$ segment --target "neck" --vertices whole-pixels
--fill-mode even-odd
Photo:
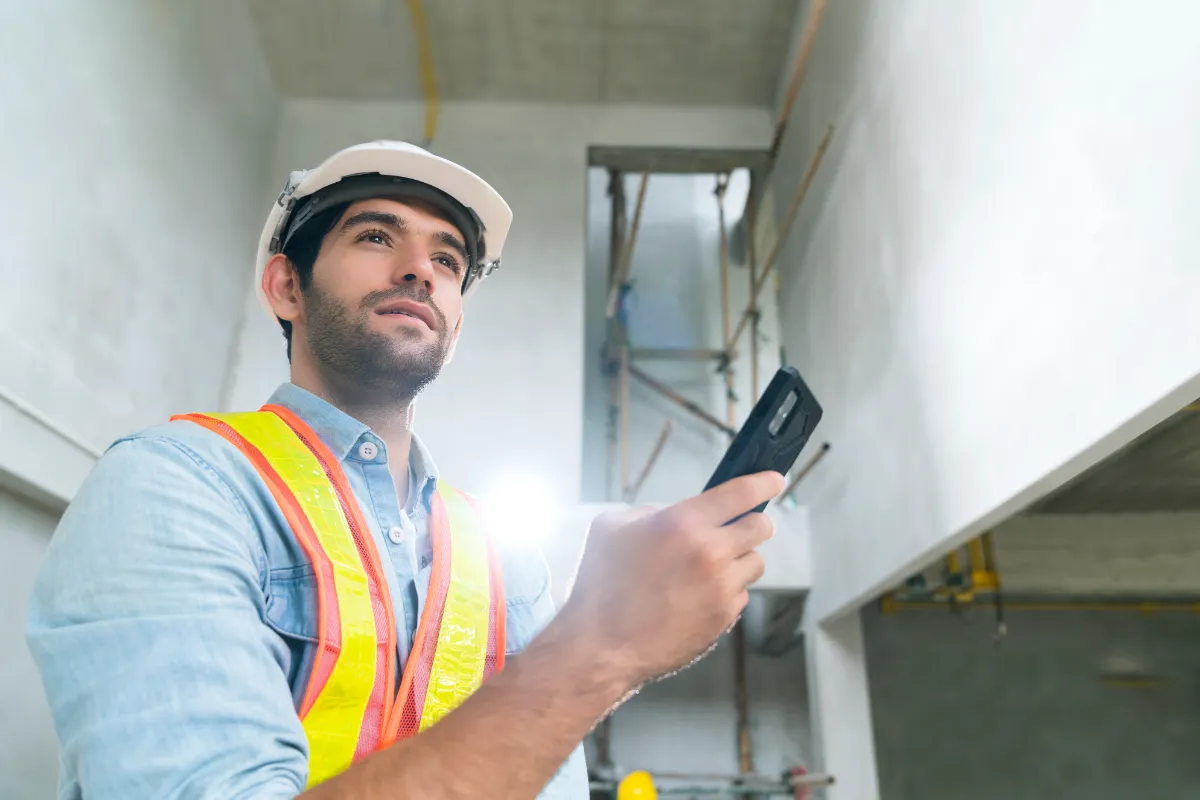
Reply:
[[[325,375],[316,370],[306,369],[300,364],[294,362],[290,382],[319,397],[369,427],[384,443],[387,449],[388,463],[401,507],[406,504],[409,484],[410,458],[414,412],[414,403],[412,397],[397,397],[394,393],[374,392],[367,388],[347,384],[330,375]]]

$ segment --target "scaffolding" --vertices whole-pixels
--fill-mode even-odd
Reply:
[[[748,297],[746,307],[735,317],[731,309],[732,276],[725,204],[733,164],[717,173],[713,192],[717,207],[722,348],[717,349],[671,348],[640,346],[630,340],[625,303],[631,291],[632,258],[645,204],[652,170],[642,167],[631,218],[625,191],[625,170],[609,166],[610,225],[608,278],[604,311],[606,331],[602,360],[608,386],[606,498],[635,504],[676,428],[672,419],[665,420],[647,459],[634,476],[630,461],[630,385],[633,380],[730,439],[737,433],[738,399],[735,389],[735,370],[741,337],[749,330],[750,406],[760,397],[761,294],[773,274],[780,253],[828,149],[834,129],[830,126],[814,151],[763,264],[758,264],[756,236],[757,211],[765,175],[760,165],[746,164],[751,174],[751,185],[743,216]],[[723,420],[650,374],[636,362],[664,360],[714,364],[722,377],[725,401]],[[755,770],[750,734],[746,672],[746,633],[740,620],[731,631],[734,671],[738,763],[739,775],[749,778]],[[794,471],[781,498],[792,498],[799,482],[810,473],[831,448],[824,442],[804,464]],[[603,768],[611,768],[609,720],[604,720],[596,729],[597,760]],[[743,796],[765,793],[749,779],[739,793]]]
[[[832,140],[835,128],[830,124],[811,156],[765,259],[758,264],[756,238],[759,206],[769,176],[777,160],[791,111],[803,80],[827,0],[813,0],[789,72],[787,86],[768,151],[693,151],[671,148],[594,148],[589,154],[591,164],[608,167],[611,210],[608,278],[605,307],[606,332],[602,360],[608,386],[606,499],[635,503],[675,429],[672,420],[666,420],[644,465],[632,479],[629,456],[630,382],[632,378],[688,414],[732,439],[738,426],[738,399],[735,392],[735,367],[740,339],[749,329],[750,406],[760,398],[760,346],[761,294],[775,272],[777,261]],[[716,175],[714,194],[717,204],[722,346],[718,349],[685,349],[638,346],[630,340],[624,304],[630,293],[632,257],[652,171]],[[725,417],[723,421],[633,363],[653,360],[714,362],[724,381]],[[731,784],[744,796],[770,794],[778,785],[764,787],[761,778],[756,778],[750,737],[746,672],[746,636],[741,620],[732,629],[739,774]],[[737,168],[749,169],[751,180],[742,220],[748,278],[748,303],[735,319],[730,306],[731,287],[730,250],[724,203],[731,173]],[[793,475],[781,497],[791,497],[800,482],[830,450],[826,442]],[[611,769],[609,719],[604,720],[596,730],[597,757],[602,768]],[[624,175],[641,173],[632,219],[628,220]],[[788,791],[832,783],[831,776],[812,776],[783,784]]]

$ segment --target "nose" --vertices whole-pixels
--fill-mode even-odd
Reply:
[[[398,283],[421,283],[426,291],[432,293],[434,286],[435,266],[425,248],[414,242],[399,248],[396,268],[393,275],[393,282]]]

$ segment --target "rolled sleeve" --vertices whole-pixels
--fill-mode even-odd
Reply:
[[[265,554],[245,507],[223,479],[183,444],[164,438],[134,438],[117,443],[99,462],[56,529],[31,598],[27,629],[28,642],[41,673],[61,746],[63,783],[90,800],[145,798],[292,798],[303,790],[307,773],[307,741],[294,709],[285,669],[287,649],[263,621]]]
[[[524,649],[546,626],[557,613],[552,595],[550,571],[541,553],[531,549],[510,551],[505,559],[506,591],[508,595],[508,632],[511,638],[509,652],[514,653]],[[538,796],[539,800],[585,800],[590,796],[584,746],[580,743]]]

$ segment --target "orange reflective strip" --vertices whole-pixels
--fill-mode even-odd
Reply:
[[[401,686],[397,707],[399,711],[385,735],[385,742],[406,738],[432,726],[474,692],[486,677],[503,667],[504,629],[504,600],[498,560],[469,497],[441,483],[431,502],[431,535],[434,556],[427,599]]]
[[[497,549],[493,538],[485,528],[484,535],[487,547],[489,570],[489,579],[491,594],[491,608],[489,638],[489,663],[485,672],[485,679],[502,670],[506,655],[506,606],[503,582],[503,572]],[[476,498],[464,492],[460,492],[469,504],[473,512],[479,515],[483,514]]]
[[[383,565],[367,524],[338,459],[303,420],[285,407],[268,403],[262,410],[275,414],[291,428],[322,465],[327,477],[333,484],[372,586],[372,609],[376,627],[376,677],[374,690],[362,726],[358,756],[366,755],[377,748],[382,740],[394,700],[392,689],[395,669],[396,650],[394,613]]]
[[[432,670],[436,642],[449,583],[447,579],[451,556],[451,536],[443,502],[438,491],[431,497],[430,530],[432,559],[426,600],[405,668],[393,715],[384,734],[384,745],[415,735],[419,728],[429,677]]]
[[[311,675],[298,712],[301,719],[305,717],[328,679],[341,648],[340,616],[338,611],[337,596],[333,589],[332,566],[308,520],[295,496],[264,455],[232,427],[219,419],[200,414],[172,415],[171,420],[191,421],[204,427],[228,440],[246,456],[260,474],[313,567],[317,585],[317,600],[318,646]]]
[[[503,585],[503,578],[501,564],[493,541],[489,535],[487,544],[489,553],[492,612],[492,621],[494,633],[491,639],[491,646],[494,657],[493,666],[489,675],[502,671],[506,657],[506,603]]]
[[[488,652],[491,605],[488,550],[481,520],[461,493],[442,484],[439,488],[450,529],[451,549],[449,587],[439,629],[433,666],[422,712],[420,730],[426,730],[458,706],[482,684]]]
[[[251,459],[262,475],[264,461],[276,474],[268,484],[279,483],[287,487],[315,536],[314,540],[331,566],[332,582],[326,596],[336,598],[336,614],[329,614],[330,601],[323,616],[328,630],[336,623],[341,635],[340,649],[321,687],[321,676],[314,672],[305,695],[316,695],[300,718],[309,742],[309,787],[345,770],[358,756],[375,749],[390,689],[390,675],[380,675],[380,668],[388,659],[379,657],[379,629],[387,629],[387,649],[394,649],[394,633],[380,613],[379,599],[388,597],[386,585],[379,585],[372,576],[378,572],[363,545],[361,533],[366,528],[354,524],[355,501],[342,489],[349,489],[336,459],[323,458],[303,434],[316,438],[306,425],[298,433],[278,413],[208,415],[233,430],[260,455]],[[295,512],[284,516],[294,525]],[[363,733],[369,734],[369,743],[363,743]],[[363,725],[373,718],[373,726]]]

